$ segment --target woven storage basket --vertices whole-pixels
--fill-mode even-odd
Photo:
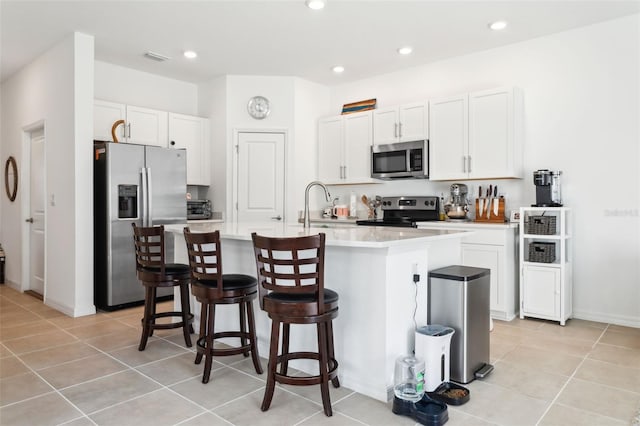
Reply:
[[[552,235],[556,233],[556,216],[530,216],[527,225],[527,234]]]
[[[552,242],[533,242],[529,244],[529,262],[549,263],[553,263],[556,259],[555,248],[556,243]]]

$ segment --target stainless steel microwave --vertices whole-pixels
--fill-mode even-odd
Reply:
[[[383,179],[412,178],[429,178],[429,149],[428,140],[420,140],[418,141],[374,145],[371,149],[372,178]]]

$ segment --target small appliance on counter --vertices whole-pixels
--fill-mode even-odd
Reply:
[[[465,184],[455,183],[450,186],[450,197],[448,201],[444,206],[444,210],[448,220],[455,220],[464,221],[468,220],[467,215],[469,208],[469,202],[467,197],[468,189]]]
[[[187,200],[187,220],[204,220],[212,218],[212,208],[210,200]]]
[[[561,171],[551,171],[547,169],[541,169],[533,172],[533,180],[536,187],[536,204],[533,204],[532,207],[562,207],[560,180],[562,173]]]

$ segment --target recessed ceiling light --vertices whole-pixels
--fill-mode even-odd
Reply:
[[[325,0],[306,0],[305,4],[311,9],[314,10],[319,10],[324,8],[325,6]]]
[[[497,31],[505,29],[507,25],[507,22],[503,21],[496,21],[491,23],[490,22],[489,27],[492,31],[493,30]]]
[[[409,46],[405,46],[398,49],[398,53],[402,55],[407,55],[411,53],[412,53],[413,48]]]
[[[193,59],[197,57],[197,53],[196,52],[191,50],[188,50],[184,52],[184,57],[189,59]]]
[[[337,74],[344,72],[344,67],[339,65],[338,66],[334,66],[332,69],[334,73],[339,73]]]

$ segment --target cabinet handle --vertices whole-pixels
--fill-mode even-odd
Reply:
[[[462,158],[463,162],[462,160],[463,168],[463,173],[466,173],[467,172],[466,167],[466,156],[463,156]]]
[[[468,172],[470,173],[472,172],[471,163],[471,156],[468,156]]]
[[[125,137],[131,138],[131,123],[128,123],[127,126],[128,132],[128,136]]]
[[[398,136],[398,123],[394,123],[394,137],[397,138]]]
[[[398,126],[399,131],[398,132],[398,137],[401,138],[402,136],[402,123],[399,123]]]
[[[347,166],[343,166],[343,179],[346,179],[347,178],[346,167]]]

